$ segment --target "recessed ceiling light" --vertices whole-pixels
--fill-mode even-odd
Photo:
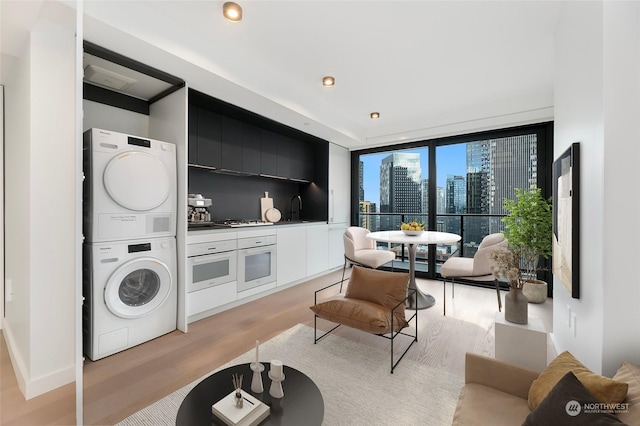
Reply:
[[[238,21],[242,20],[242,8],[237,4],[233,2],[225,2],[223,5],[223,14],[227,20],[234,22],[238,22]]]
[[[325,76],[324,78],[323,76],[322,82],[323,86],[327,87],[331,87],[335,85],[335,78],[332,76]]]
[[[373,112],[370,114],[370,118],[372,119],[376,119],[380,118],[380,113],[378,112]]]

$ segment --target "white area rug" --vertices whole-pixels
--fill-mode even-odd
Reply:
[[[299,324],[260,345],[260,359],[267,362],[272,359],[281,359],[286,366],[290,366],[304,373],[316,383],[322,394],[325,406],[323,425],[367,425],[408,425],[451,425],[458,396],[463,384],[461,377],[404,358],[391,375],[389,371],[389,353],[330,334],[315,345],[313,343],[313,328]],[[117,426],[164,425],[175,425],[176,414],[183,399],[201,378],[125,419]],[[221,369],[231,365],[253,361],[254,349],[227,363]],[[402,348],[406,340],[399,340]],[[287,391],[285,379],[284,385],[285,395]]]

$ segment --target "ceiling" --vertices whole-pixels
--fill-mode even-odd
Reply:
[[[553,119],[553,38],[562,2],[537,1],[237,1],[243,8],[243,20],[235,24],[222,18],[222,1],[108,1],[84,0],[85,38],[114,51],[132,54],[130,37],[181,60],[180,65],[168,61],[149,64],[184,79],[191,87],[351,149],[356,149]],[[139,49],[136,59],[146,63],[157,60],[147,49]],[[334,76],[337,84],[331,88],[322,87],[321,80],[324,75]],[[110,28],[127,35],[119,45]],[[368,116],[374,110],[382,115],[374,121]]]

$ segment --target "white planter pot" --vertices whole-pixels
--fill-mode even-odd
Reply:
[[[529,303],[533,303],[538,304],[546,302],[547,298],[547,283],[543,281],[539,280],[525,280],[523,286],[523,293],[526,297]]]

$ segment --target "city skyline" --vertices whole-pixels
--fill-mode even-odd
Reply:
[[[380,207],[380,166],[383,159],[389,156],[392,152],[361,155],[360,158],[363,164],[363,177],[362,182],[363,186],[364,198],[360,201],[368,201]],[[466,149],[465,144],[446,145],[446,150],[440,147],[438,155],[439,162],[437,172],[437,186],[444,188],[447,175],[452,174],[459,174],[466,175]],[[428,152],[426,147],[420,148],[392,151],[395,153],[420,153],[420,165],[422,173],[421,179],[428,179]]]
[[[484,140],[436,147],[438,171],[435,185],[436,197],[435,214],[453,214],[504,215],[503,199],[515,197],[515,188],[528,188],[537,181],[537,138],[534,133],[518,136]],[[391,151],[369,156],[361,156],[360,169],[360,213],[382,213],[378,218],[379,227],[371,230],[396,229],[402,220],[417,220],[426,222],[429,214],[429,188],[428,171],[424,169],[428,163],[427,148],[419,149]],[[472,219],[465,220],[466,236],[473,242],[480,241],[484,235],[503,229],[499,219]],[[461,219],[450,216],[439,216],[436,228],[448,232],[460,232]],[[365,215],[370,225],[375,225],[371,216]],[[369,189],[363,189],[366,183]]]

